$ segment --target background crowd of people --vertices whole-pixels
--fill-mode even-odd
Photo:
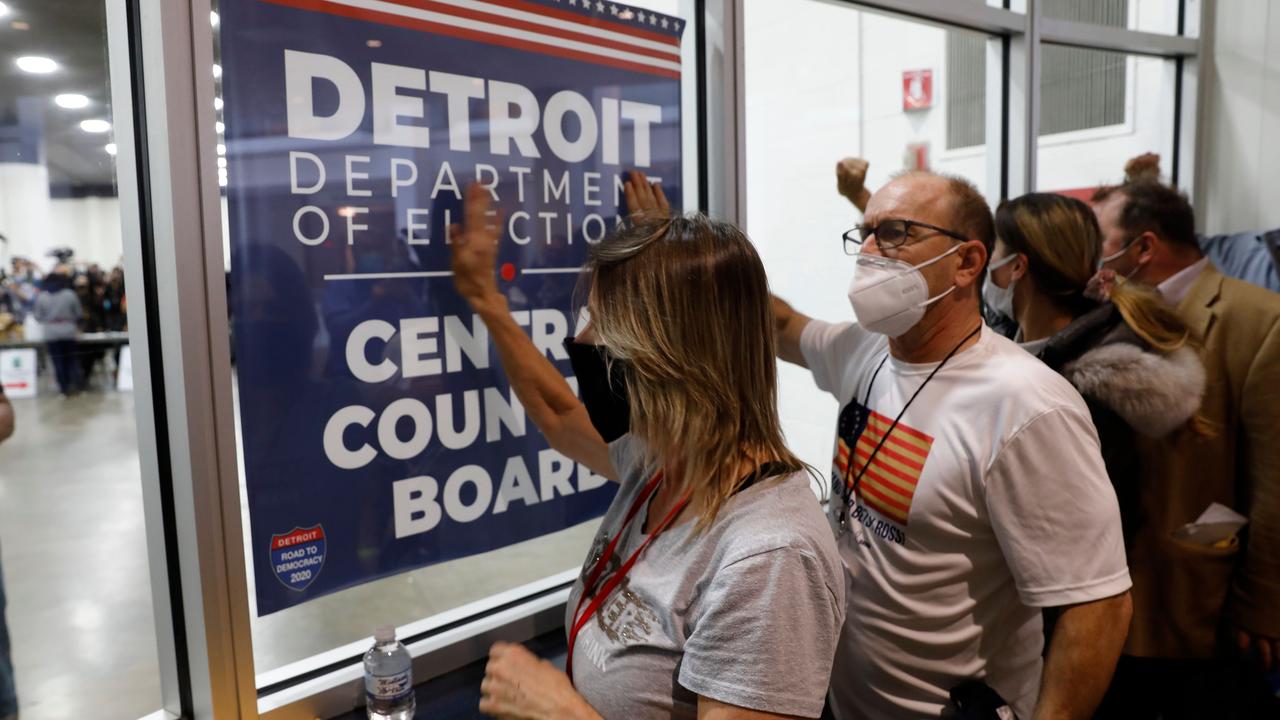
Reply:
[[[494,645],[481,689],[480,712],[499,718],[750,717],[1171,720],[1280,717],[1280,445],[1280,294],[1273,291],[1280,232],[1201,236],[1188,197],[1159,179],[1157,157],[1131,161],[1121,183],[1099,188],[1090,200],[1034,192],[991,207],[964,178],[917,170],[900,173],[879,190],[865,187],[866,161],[850,157],[837,164],[837,188],[862,215],[841,239],[852,266],[847,296],[857,321],[829,322],[806,316],[775,296],[769,319],[763,264],[733,225],[670,213],[660,188],[636,172],[625,188],[632,221],[591,251],[585,278],[590,324],[566,345],[578,384],[576,394],[513,321],[495,278],[497,233],[486,191],[473,187],[452,249],[455,285],[488,326],[513,388],[553,447],[620,484],[566,608],[567,674],[513,644]],[[773,355],[811,370],[816,385],[840,401],[827,498],[828,533],[814,529],[815,504],[788,500],[805,475],[778,443]]]
[[[578,385],[572,387],[514,319],[496,276],[499,225],[485,189],[472,186],[451,248],[454,285],[486,326],[512,389],[553,449],[620,484],[566,605],[567,673],[513,644],[493,646],[479,710],[499,718],[717,717],[1143,719],[1276,717],[1280,668],[1280,374],[1280,231],[1200,236],[1189,199],[1159,178],[1158,157],[1131,160],[1120,183],[1100,188],[1089,201],[1034,192],[991,207],[965,179],[922,171],[900,173],[881,189],[866,188],[867,162],[851,157],[837,164],[837,188],[861,213],[840,239],[851,258],[848,297],[856,322],[810,318],[771,294],[763,263],[745,234],[730,223],[672,213],[659,186],[636,172],[624,187],[631,219],[590,252],[585,280],[588,325],[564,346]],[[104,351],[77,344],[82,334],[125,329],[124,274],[62,258],[46,275],[20,257],[0,280],[0,325],[38,329],[64,394],[79,392]],[[813,501],[810,470],[789,450],[777,415],[777,358],[804,367],[840,404],[824,507]],[[239,309],[258,322],[268,305]]]
[[[1121,183],[1098,188],[1087,203],[1060,195],[1035,193],[1002,202],[994,211],[994,238],[982,293],[987,321],[1070,382],[1086,403],[1117,500],[1131,584],[1132,617],[1114,675],[1097,712],[1103,718],[1276,717],[1280,710],[1273,697],[1280,674],[1280,458],[1271,439],[1280,427],[1276,393],[1280,388],[1280,233],[1276,229],[1227,234],[1198,234],[1189,199],[1162,180],[1158,155],[1144,154],[1128,161]],[[849,157],[837,165],[838,190],[865,213],[873,193],[865,187],[866,161]]]
[[[57,263],[47,272],[42,272],[35,262],[23,257],[12,257],[9,270],[0,269],[0,341],[43,341],[55,374],[59,391],[64,395],[72,395],[87,389],[95,367],[108,352],[105,346],[85,346],[78,342],[79,336],[89,333],[122,332],[127,330],[127,301],[123,268],[117,266],[108,271],[96,263],[74,262],[69,250],[56,254]]]

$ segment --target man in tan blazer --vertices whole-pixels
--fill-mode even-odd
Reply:
[[[1104,190],[1095,197],[1095,207],[1104,235],[1104,266],[1134,281],[1154,286],[1173,304],[1198,337],[1208,382],[1200,413],[1204,428],[1185,428],[1160,440],[1143,440],[1137,451],[1148,469],[1146,486],[1140,488],[1142,513],[1129,550],[1134,606],[1130,635],[1102,716],[1133,718],[1176,717],[1253,717],[1270,702],[1259,672],[1280,669],[1280,295],[1223,275],[1202,253],[1195,236],[1193,211],[1184,195],[1156,182],[1146,180]],[[1175,531],[1198,518],[1211,503],[1220,503],[1249,518],[1246,527],[1222,546],[1204,545],[1174,538]]]

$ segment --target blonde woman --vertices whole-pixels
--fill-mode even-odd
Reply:
[[[997,237],[983,293],[987,305],[1018,323],[1017,342],[1071,381],[1087,402],[1099,434],[1104,459],[1117,494],[1126,537],[1130,537],[1141,517],[1136,492],[1142,467],[1134,446],[1134,436],[1162,437],[1184,426],[1203,433],[1197,414],[1205,386],[1205,376],[1189,330],[1174,310],[1154,290],[1121,280],[1101,302],[1085,294],[1092,277],[1109,259],[1101,256],[1102,236],[1093,210],[1081,201],[1056,194],[1032,193],[1001,204],[994,215]]]
[[[745,236],[731,225],[694,215],[638,217],[590,251],[586,275],[590,329],[567,345],[583,400],[512,319],[494,276],[500,220],[488,216],[488,191],[472,187],[466,196],[465,227],[455,232],[453,264],[456,287],[487,325],[514,390],[552,447],[620,484],[567,604],[568,674],[515,645],[495,644],[481,689],[480,711],[501,718],[695,718],[734,719],[820,716],[844,611],[844,584],[835,545],[801,462],[785,446],[777,417],[775,345],[768,288],[761,261]],[[662,193],[637,174],[626,188],[633,207],[652,207]]]

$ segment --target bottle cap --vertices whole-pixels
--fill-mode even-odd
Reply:
[[[384,625],[376,628],[374,634],[374,639],[378,644],[393,642],[396,640],[396,628],[392,625]]]

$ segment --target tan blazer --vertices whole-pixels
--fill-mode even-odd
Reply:
[[[1167,658],[1207,658],[1215,655],[1217,632],[1225,625],[1280,639],[1280,295],[1223,275],[1210,264],[1194,283],[1177,309],[1202,341],[1201,358],[1208,378],[1200,415],[1212,425],[1214,436],[1204,437],[1185,427],[1159,440],[1139,439],[1139,451],[1145,466],[1140,494],[1143,513],[1129,551],[1134,603],[1133,621],[1125,652],[1130,655]],[[1176,528],[1194,521],[1211,502],[1219,502],[1249,517],[1250,521],[1238,544],[1220,549],[1189,544],[1171,537]]]

